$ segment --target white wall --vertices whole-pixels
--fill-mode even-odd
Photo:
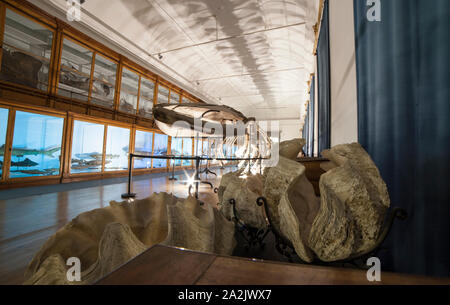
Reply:
[[[302,138],[301,137],[300,131],[301,123],[300,119],[296,120],[280,120],[279,123],[281,134],[281,141],[285,141],[294,139],[298,138]]]
[[[353,0],[329,0],[329,7],[330,52],[331,102],[331,146],[348,143],[357,142],[358,138],[357,113],[357,91],[355,53],[354,19],[353,8]]]

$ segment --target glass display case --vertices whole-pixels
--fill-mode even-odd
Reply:
[[[13,146],[11,154],[10,178],[18,178],[42,176],[58,176],[60,172],[61,151],[64,122],[63,118],[20,111],[16,111],[13,139]]]
[[[112,109],[114,106],[115,91],[117,70],[117,64],[99,54],[96,54],[95,59],[94,73],[93,78],[91,94],[91,102],[97,105]]]
[[[7,128],[8,122],[9,110],[4,108],[0,108],[0,179],[1,179],[3,172],[4,157],[5,151],[5,147]]]
[[[193,142],[192,138],[184,138],[183,141],[183,156],[190,157],[193,155]],[[184,166],[188,166],[192,165],[192,160],[183,160],[182,165]]]
[[[151,156],[153,147],[153,133],[144,131],[136,130],[135,142],[135,146],[134,153],[140,155]],[[138,158],[134,158],[134,168],[139,169],[150,169],[152,166],[152,159]]]
[[[171,148],[171,155],[178,156],[182,156],[183,152],[183,140],[182,138],[178,138],[172,137]],[[181,164],[181,160],[175,160],[175,166],[180,166]]]
[[[158,94],[157,103],[160,104],[165,104],[169,103],[169,89],[160,85],[158,87]]]
[[[87,173],[102,172],[103,154],[103,145],[105,125],[75,120],[73,129],[71,161],[71,174]]]
[[[153,154],[156,156],[162,156],[167,155],[168,147],[168,136],[163,134],[155,133],[154,142],[154,149]],[[153,168],[163,168],[167,167],[167,160],[159,159],[153,159]]]
[[[180,102],[180,95],[177,93],[171,90],[170,95],[170,104],[179,104]]]
[[[59,79],[58,92],[59,95],[84,101],[88,101],[90,84],[92,60],[93,60],[93,52],[67,38],[64,38],[61,59]]]
[[[140,76],[136,73],[126,68],[123,68],[122,75],[121,87],[120,96],[119,110],[127,113],[134,114],[136,113],[137,105],[138,101],[139,87],[139,82]]]
[[[130,129],[113,126],[107,126],[107,134],[105,158],[105,171],[122,171],[128,169],[129,159],[129,155]]]
[[[140,96],[139,103],[139,115],[148,118],[152,118],[153,101],[154,97],[154,92],[155,84],[151,81],[148,80],[144,78],[141,78]]]
[[[6,81],[17,84],[45,91],[47,91],[49,82],[49,70],[53,39],[54,35],[52,31],[39,23],[23,16],[7,8],[6,13],[4,33],[2,63],[0,74],[0,80]]]

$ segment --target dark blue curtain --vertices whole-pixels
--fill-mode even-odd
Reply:
[[[331,103],[330,94],[330,61],[329,38],[329,26],[328,1],[325,0],[324,5],[323,16],[320,31],[317,49],[318,89],[318,143],[319,153],[326,149],[330,148],[331,141],[330,132],[331,125],[330,120]]]
[[[377,164],[388,186],[392,206],[404,207],[410,215],[406,221],[396,223],[387,241],[388,250],[380,257],[384,268],[391,271],[443,276],[450,276],[450,177],[449,158],[450,154],[449,113],[449,58],[450,0],[407,0],[381,1],[381,22],[369,22],[366,17],[367,11],[366,1],[355,0],[356,55],[358,90],[358,122],[359,140]]]
[[[308,145],[309,141],[309,114],[307,109],[307,114],[305,120],[303,131],[303,139],[307,140],[305,145],[303,148],[304,153],[307,155],[308,153],[308,149],[309,149]]]
[[[315,86],[315,77],[312,77],[310,89],[310,101],[308,114],[309,116],[309,128],[308,149],[308,153],[310,157],[314,157],[314,136],[315,116],[315,92],[314,94]]]

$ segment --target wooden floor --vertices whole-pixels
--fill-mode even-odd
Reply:
[[[33,256],[50,236],[67,223],[81,213],[94,209],[108,206],[111,200],[122,201],[121,194],[127,191],[127,183],[120,183],[44,194],[5,200],[1,200],[2,194],[0,190],[0,285],[9,284],[22,284],[25,270]],[[174,183],[168,180],[168,176],[155,175],[155,177],[133,182],[133,192],[137,193],[138,199],[145,198],[156,192],[168,192],[180,197],[187,197],[187,188],[185,184],[187,177],[183,172],[175,176],[179,179]],[[201,199],[209,198],[209,201],[214,196],[208,187],[202,187]],[[220,180],[209,174],[209,180],[217,186]],[[220,176],[224,173],[230,171],[230,167],[223,170],[214,169]],[[192,172],[186,173],[192,175]]]

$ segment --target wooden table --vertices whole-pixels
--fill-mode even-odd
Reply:
[[[156,245],[99,281],[97,285],[307,285],[311,284],[316,285],[363,285],[374,284],[367,281],[366,272],[359,270],[322,267],[306,265],[287,264],[275,262],[262,261],[233,257],[227,257]],[[450,285],[450,279],[439,279],[404,275],[382,272],[381,276],[382,282],[377,284],[445,284]]]

